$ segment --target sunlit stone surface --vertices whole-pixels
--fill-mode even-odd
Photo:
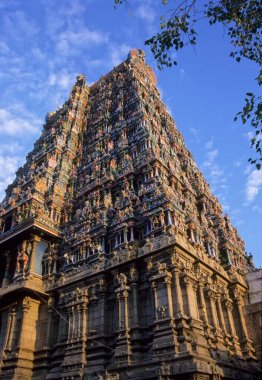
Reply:
[[[243,275],[254,267],[251,258],[245,255],[244,244],[227,215],[223,216],[221,206],[211,191],[160,97],[156,85],[156,78],[152,70],[145,62],[144,53],[139,50],[131,50],[128,59],[88,88],[84,75],[78,76],[69,98],[62,108],[47,115],[42,134],[27,157],[25,165],[17,171],[16,180],[8,187],[6,197],[0,207],[1,224],[0,247],[0,298],[1,325],[0,336],[1,379],[123,379],[182,379],[209,380],[230,379],[258,379],[255,353],[247,329],[243,308],[248,287]]]

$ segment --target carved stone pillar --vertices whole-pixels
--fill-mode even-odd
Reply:
[[[123,293],[124,306],[123,311],[124,309],[124,315],[125,329],[127,330],[129,329],[129,325],[128,310],[128,292],[126,289]]]
[[[83,378],[83,372],[86,362],[87,358],[86,347],[86,313],[88,301],[87,289],[80,289],[78,288],[73,292],[68,309],[68,333],[63,362],[61,363],[63,378],[67,377],[72,378],[77,374],[78,378]],[[66,305],[68,301],[66,297],[64,304]]]
[[[217,294],[216,290],[219,286],[215,283],[213,284],[208,286],[206,292],[209,300],[210,306],[210,311],[212,322],[213,323],[211,323],[213,327],[211,330],[211,334],[209,334],[211,340],[215,345],[216,350],[221,351],[221,350],[225,350],[225,342],[224,335],[222,332],[222,327],[220,323],[222,317],[224,316],[219,314],[220,310],[217,307]],[[214,352],[214,355],[216,355],[216,352]]]
[[[130,176],[130,190],[134,190],[134,177],[132,176]]]
[[[243,297],[243,293],[237,289],[234,289],[234,293],[235,303],[239,319],[242,337],[241,338],[241,347],[243,354],[250,357],[255,357],[254,353],[255,353],[254,349],[252,345],[252,341],[249,339],[246,324],[243,313],[243,304],[244,306]]]
[[[225,304],[226,309],[228,318],[229,326],[230,330],[230,334],[233,336],[236,336],[236,332],[234,323],[232,314],[233,306],[232,301],[230,299],[226,299]]]
[[[131,285],[132,299],[133,319],[132,323],[132,327],[137,327],[138,325],[138,305],[137,292],[138,274],[137,270],[135,266],[132,266],[130,270]]]
[[[179,278],[179,271],[178,267],[174,267],[172,271],[172,273],[174,281],[175,302],[174,306],[175,314],[175,318],[180,318],[184,315],[183,306],[183,301],[181,288]]]
[[[16,372],[17,378],[21,378],[19,376],[27,378],[32,378],[32,364],[35,357],[34,357],[36,341],[36,331],[35,327],[37,323],[39,316],[39,308],[40,302],[28,296],[26,296],[23,300],[22,308],[23,312],[22,316],[19,342],[17,348],[17,365]],[[25,356],[27,360],[25,362]]]
[[[158,302],[157,287],[157,283],[156,281],[152,281],[151,284],[152,291],[153,293],[154,309],[155,319],[159,318],[158,317]]]
[[[30,259],[29,269],[32,273],[34,271],[35,263],[35,259],[37,244],[42,240],[37,236],[35,235],[31,237],[30,242],[32,245]]]
[[[190,228],[190,237],[192,242],[194,242],[195,241],[194,232],[192,228]]]
[[[133,242],[134,240],[134,229],[131,225],[130,230],[130,242]]]
[[[167,293],[168,309],[169,316],[172,320],[173,318],[173,304],[172,300],[171,285],[171,278],[170,274],[169,276],[167,275],[164,280],[164,281],[166,288]]]
[[[126,288],[125,290],[121,290],[118,292],[117,293],[118,307],[119,325],[119,330],[128,330],[129,326],[128,317],[128,291]]]
[[[99,279],[99,292],[100,310],[100,331],[103,336],[105,332],[106,322],[106,314],[105,316],[106,310],[106,305],[105,307],[106,299],[106,285],[105,278],[103,277]]]
[[[208,320],[207,311],[207,307],[205,298],[204,293],[204,280],[202,276],[200,275],[198,283],[199,304],[198,305],[198,306],[200,314],[200,318],[203,324],[203,329],[201,333],[206,340],[206,345],[204,345],[205,348],[201,347],[207,352],[205,353],[210,353],[211,349],[211,353],[216,347],[215,342],[216,342],[216,338],[215,338]],[[203,341],[200,342],[203,343]]]
[[[59,308],[60,314],[58,318],[57,316],[58,322],[58,331],[57,342],[60,343],[63,341],[66,341],[68,338],[69,328],[69,324],[66,322],[69,322],[69,312],[65,305],[61,305],[60,303]]]
[[[170,226],[172,225],[171,214],[170,210],[168,208],[167,213],[167,225]]]
[[[171,287],[172,275],[167,269],[166,263],[157,262],[155,268],[154,273],[149,279],[153,293],[154,305],[154,313],[155,317],[154,322],[154,332],[152,349],[156,358],[159,356],[164,356],[168,357],[176,355],[178,351],[177,331],[175,330],[173,314],[173,304]]]
[[[81,320],[81,338],[84,340],[86,340],[87,322],[86,311],[87,313],[87,301],[80,303]]]
[[[184,276],[183,279],[184,285],[185,285],[187,300],[189,316],[194,318],[198,318],[197,310],[196,305],[196,296],[194,286],[194,280],[188,276]]]
[[[103,236],[105,235],[101,236],[101,246],[102,254],[106,253],[105,252],[105,236]]]
[[[11,275],[11,271],[10,273],[11,267],[11,259],[12,261],[11,253],[12,252],[8,251],[4,253],[5,259],[6,259],[6,263],[5,270],[2,283],[2,287],[6,287],[9,283]]]
[[[71,341],[74,335],[75,326],[74,325],[74,306],[70,306],[69,308],[68,306],[68,329],[67,338],[67,342]]]
[[[125,228],[124,231],[124,243],[127,243],[128,242],[127,235],[127,228]]]
[[[213,290],[209,289],[208,288],[207,293],[209,299],[210,305],[211,316],[213,324],[213,326],[216,330],[218,327],[218,320],[216,306],[215,304],[216,294]]]
[[[48,309],[47,324],[46,345],[48,348],[52,343],[52,339],[51,341],[52,336],[52,332],[53,314],[53,299],[51,298],[49,298],[48,303]]]
[[[12,343],[14,328],[15,321],[16,315],[16,305],[12,305],[9,310],[7,326],[5,340],[4,347],[4,351],[11,351],[12,347]]]
[[[235,353],[239,355],[241,354],[238,338],[236,334],[236,332],[233,317],[232,313],[233,307],[232,301],[227,296],[224,301],[225,306],[228,318],[229,327],[231,336],[231,339]]]
[[[116,297],[117,298],[118,308],[118,328],[120,331],[121,327],[122,313],[121,297],[122,296],[118,293]]]
[[[53,268],[52,273],[56,273],[57,271],[57,256],[55,256],[54,259],[53,264]]]
[[[244,339],[248,339],[248,334],[245,321],[243,314],[242,307],[244,303],[243,302],[242,296],[239,292],[235,292],[235,303],[239,318],[240,325],[241,329],[242,337]]]
[[[125,275],[122,272],[118,277],[118,281],[120,286],[115,290],[118,303],[118,321],[119,319],[118,328],[118,332],[117,343],[115,353],[115,360],[117,364],[124,363],[129,363],[130,360],[131,348],[129,330],[128,305],[128,301],[130,288],[127,285],[127,280]]]
[[[217,293],[216,300],[218,314],[218,318],[220,323],[220,325],[224,333],[226,333],[226,328],[223,312],[221,304],[221,294]]]
[[[204,295],[204,291],[203,293],[204,286],[203,282],[200,281],[198,285],[199,292],[199,296],[200,302],[199,306],[201,317],[205,325],[208,325],[207,313],[206,309],[206,305]]]
[[[76,307],[77,318],[76,329],[75,337],[77,337],[79,339],[82,335],[81,329],[82,325],[82,311],[81,304],[77,304]]]
[[[138,316],[137,293],[137,283],[135,282],[134,281],[131,285],[132,293],[133,311],[133,327],[136,327],[138,324]]]

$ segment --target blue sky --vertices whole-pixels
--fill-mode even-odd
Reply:
[[[162,98],[166,104],[195,159],[217,197],[246,242],[246,250],[253,253],[255,262],[258,267],[262,265],[261,243],[262,187],[262,171],[258,172],[248,164],[247,160],[253,153],[250,147],[251,129],[233,121],[235,114],[242,108],[245,92],[256,90],[254,79],[257,75],[257,67],[249,61],[238,63],[229,58],[230,46],[227,41],[226,32],[222,27],[210,27],[203,19],[198,26],[198,43],[196,49],[189,47],[175,54],[179,66],[159,72],[150,51],[142,42],[157,31],[159,16],[170,8],[161,4],[161,0],[130,0],[130,7],[113,8],[113,0],[0,0],[0,198],[4,197],[4,189],[13,180],[15,171],[25,160],[26,155],[32,149],[34,141],[39,137],[46,113],[55,109],[66,100],[77,75],[81,72],[85,74],[90,84],[125,59],[130,49],[136,47],[146,50],[147,62],[154,68]]]

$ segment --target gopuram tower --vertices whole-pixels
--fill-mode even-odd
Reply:
[[[153,71],[145,62],[144,52],[132,49],[126,61],[89,87],[82,75],[78,76],[67,102],[58,110],[47,115],[42,134],[27,157],[26,162],[16,173],[16,178],[6,191],[6,196],[0,207],[0,379],[8,380],[45,379],[172,380],[206,380],[237,379],[254,380],[259,378],[253,346],[249,337],[243,312],[245,297],[248,287],[243,276],[251,265],[244,251],[244,243],[231,223],[228,216],[223,216],[221,207],[185,145],[183,138],[160,98]]]

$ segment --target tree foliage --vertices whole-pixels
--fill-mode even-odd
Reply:
[[[232,46],[232,50],[229,55],[239,63],[243,58],[249,59],[261,67],[262,59],[262,54],[261,31],[262,21],[261,0],[227,0],[207,1],[205,5],[199,0],[161,0],[162,4],[174,8],[168,10],[165,15],[161,15],[160,19],[159,32],[154,35],[149,39],[145,41],[145,45],[149,46],[156,60],[157,66],[161,70],[165,67],[170,67],[178,63],[173,57],[173,51],[182,49],[185,45],[196,45],[197,41],[197,33],[196,29],[199,19],[203,17],[207,19],[211,26],[218,23],[223,25]],[[236,115],[235,120],[240,119],[243,124],[247,124],[254,128],[254,136],[251,141],[251,145],[255,148],[256,153],[256,157],[249,159],[250,163],[256,165],[257,169],[261,169],[262,153],[262,144],[261,140],[262,130],[262,97],[249,92],[246,94],[245,103],[243,109]],[[262,84],[262,71],[261,68],[256,79],[259,86]],[[128,3],[128,0],[115,0],[115,6]]]

